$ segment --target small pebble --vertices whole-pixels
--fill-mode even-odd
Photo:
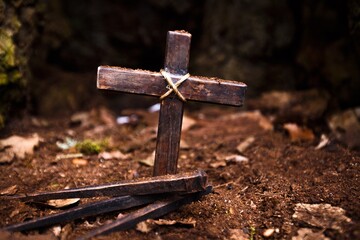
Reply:
[[[264,238],[265,237],[269,237],[273,235],[275,231],[275,229],[273,228],[268,228],[270,229],[266,229],[263,233]]]
[[[80,159],[76,158],[72,160],[72,162],[74,165],[83,166],[87,165],[88,163],[89,162],[85,159]]]

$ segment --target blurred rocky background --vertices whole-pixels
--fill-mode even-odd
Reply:
[[[166,0],[123,1],[69,0],[0,0],[0,122],[2,126],[13,118],[29,115],[54,116],[65,115],[97,105],[104,104],[116,110],[126,107],[142,107],[150,104],[153,100],[96,91],[96,71],[98,65],[113,65],[157,71],[162,67],[167,30],[183,29],[193,34],[191,50],[190,73],[194,75],[216,76],[221,78],[243,81],[249,85],[247,96],[250,99],[262,99],[264,93],[274,91],[311,91],[310,98],[304,97],[300,98],[311,105],[311,99],[318,102],[317,95],[323,100],[320,115],[335,111],[360,106],[360,98],[360,1],[356,0],[287,0],[270,1],[254,0],[228,0],[218,1],[212,0],[184,1]],[[301,106],[302,100],[296,104]]]

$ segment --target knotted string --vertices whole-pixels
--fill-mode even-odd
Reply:
[[[186,100],[184,96],[179,92],[178,87],[186,80],[190,77],[190,74],[188,73],[182,76],[179,81],[174,84],[171,77],[169,73],[162,69],[161,68],[160,72],[168,83],[169,84],[167,87],[169,90],[159,98],[162,100],[168,96],[174,91],[179,98],[184,102],[186,102]]]

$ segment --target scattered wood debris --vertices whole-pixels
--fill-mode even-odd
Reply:
[[[213,162],[208,165],[212,168],[218,168],[227,166],[228,163],[246,163],[250,160],[247,157],[240,155],[235,154],[226,156],[220,154],[216,156],[216,162]]]
[[[18,192],[18,187],[17,185],[13,185],[4,189],[0,190],[0,195],[12,195],[16,194],[17,190]]]
[[[88,160],[86,159],[76,158],[75,157],[72,161],[73,164],[77,166],[86,166],[88,164]]]
[[[328,204],[311,204],[297,203],[294,210],[295,212],[292,217],[297,220],[301,221],[316,227],[320,227],[326,229],[331,229],[338,230],[341,234],[344,225],[351,222],[351,219],[345,216],[345,210],[339,207],[335,207]]]
[[[150,219],[139,223],[138,225],[137,223],[136,230],[137,230],[144,233],[148,233],[154,229],[158,226],[175,226],[173,225],[180,227],[194,228],[196,225],[196,220],[192,219],[194,218],[190,218],[188,219],[175,221],[177,220],[174,220],[160,219],[156,220]]]
[[[73,153],[69,154],[57,154],[55,158],[55,161],[64,160],[62,159],[67,159],[82,158],[84,155],[81,153]]]
[[[248,147],[252,145],[255,140],[255,137],[253,136],[249,136],[251,137],[248,137],[237,146],[237,148],[236,148],[239,153],[243,153]]]
[[[320,140],[319,144],[314,148],[317,150],[321,149],[327,146],[330,142],[329,138],[324,134],[322,134]]]
[[[165,219],[151,220],[153,219],[148,220],[148,222],[153,223],[160,226],[168,226],[177,225],[183,227],[189,227],[194,228],[196,225],[196,220],[192,219],[194,218],[188,218],[190,219],[178,220],[169,220]]]
[[[40,235],[32,235],[34,234],[25,235],[22,233],[18,232],[12,233],[8,231],[6,231],[0,230],[0,239],[5,240],[15,240],[13,239],[20,240],[58,240],[58,238],[51,232],[46,232]]]
[[[246,157],[241,155],[230,155],[226,157],[225,156],[225,161],[230,162],[241,163],[245,163],[249,161],[250,160]]]
[[[315,136],[312,130],[304,127],[299,127],[297,124],[293,123],[287,123],[283,125],[284,129],[286,129],[290,136],[291,142],[306,141],[313,141],[315,138]]]
[[[330,240],[330,238],[325,237],[323,233],[323,231],[319,231],[315,232],[311,229],[307,228],[300,228],[297,232],[298,235],[291,238],[291,240],[326,240]]]
[[[61,232],[61,236],[60,240],[63,240],[70,239],[69,234],[70,236],[70,234],[73,230],[72,225],[73,224],[70,223],[66,224],[66,225],[62,227]]]
[[[225,160],[221,160],[223,161],[217,161],[209,164],[210,167],[213,168],[225,167],[227,164]]]

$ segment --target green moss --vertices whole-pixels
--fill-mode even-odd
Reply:
[[[8,83],[8,79],[6,74],[4,73],[0,73],[0,87],[2,85],[6,85]]]
[[[3,115],[0,114],[0,129],[4,127],[5,123],[5,119]]]
[[[86,155],[98,154],[99,153],[104,150],[108,147],[108,142],[107,140],[97,141],[87,139],[83,141],[76,144],[76,146],[75,146],[77,150]]]
[[[2,13],[5,15],[0,17],[0,129],[5,126],[5,121],[14,109],[20,109],[24,107],[26,103],[26,90],[28,74],[28,52],[24,51],[25,47],[21,47],[14,39],[14,36],[20,37],[18,34],[22,25],[20,19],[22,6],[20,7],[22,0],[18,1],[9,1],[5,2],[0,0],[0,16]],[[21,36],[21,38],[25,38],[27,36]]]
[[[6,68],[15,66],[15,46],[13,42],[11,34],[9,31],[1,30],[0,31],[0,49],[1,63],[2,67]]]

